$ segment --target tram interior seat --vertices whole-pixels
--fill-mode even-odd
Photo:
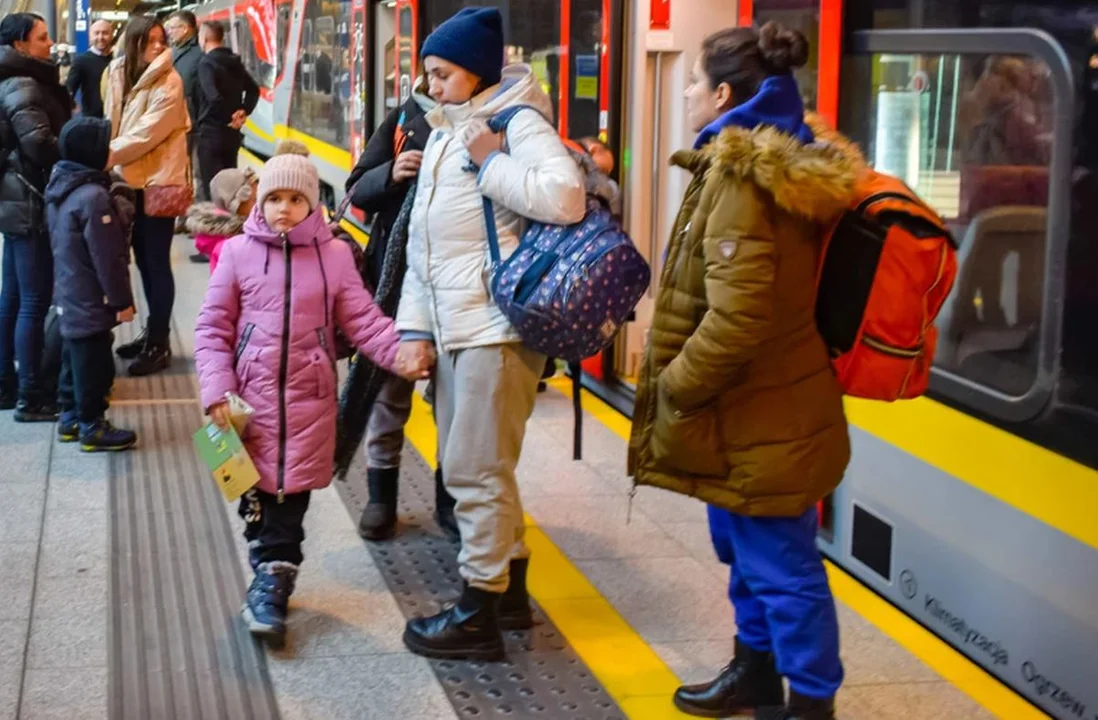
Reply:
[[[1047,215],[1046,207],[1025,205],[991,207],[978,213],[969,224],[958,253],[959,274],[953,292],[937,321],[940,332],[936,361],[940,366],[1012,394],[1022,394],[1030,387],[1036,370],[1037,343],[1041,318],[1044,276],[1044,255]]]

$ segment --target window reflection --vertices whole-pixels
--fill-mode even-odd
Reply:
[[[306,0],[303,14],[300,55],[294,80],[289,119],[291,127],[336,147],[345,148],[350,134],[350,52],[351,0]]]
[[[872,78],[868,88],[844,82],[844,102],[859,107],[864,118],[859,138],[875,168],[902,178],[946,218],[959,244],[959,270],[954,290],[938,320],[940,335],[935,366],[1012,396],[1022,396],[1036,380],[1043,297],[1052,111],[1047,68],[1041,61],[1019,56],[932,55],[878,55],[857,60],[869,67],[853,68],[847,77]]]

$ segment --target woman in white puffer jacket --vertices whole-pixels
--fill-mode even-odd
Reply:
[[[437,352],[435,406],[444,483],[456,501],[455,512],[462,539],[458,568],[466,586],[459,602],[435,616],[410,621],[403,639],[411,651],[427,656],[497,659],[504,655],[500,629],[527,628],[533,623],[525,583],[529,552],[523,542],[523,513],[515,475],[528,418],[532,412],[545,357],[527,348],[490,297],[488,286],[491,270],[483,198],[492,200],[502,257],[507,258],[516,249],[527,219],[556,224],[578,223],[585,213],[585,182],[581,170],[554,130],[551,103],[528,65],[503,68],[502,16],[493,8],[465,8],[437,28],[424,43],[422,54],[432,97],[441,104],[426,116],[434,131],[424,152],[409,233],[408,266],[396,323],[410,351],[426,366]],[[486,121],[506,108],[518,105],[530,106],[514,115],[505,136],[491,132]]]

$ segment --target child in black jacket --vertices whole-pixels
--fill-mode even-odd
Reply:
[[[54,260],[55,302],[60,314],[63,349],[59,396],[61,411],[58,434],[63,443],[79,439],[84,452],[128,449],[136,443],[136,433],[114,427],[104,418],[114,377],[113,327],[135,317],[129,275],[128,224],[130,220],[111,194],[112,179],[104,169],[109,155],[110,121],[80,116],[65,124],[59,139],[62,160],[56,164],[46,189],[47,218]]]

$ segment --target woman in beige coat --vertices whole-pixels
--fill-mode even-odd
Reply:
[[[138,200],[133,235],[134,252],[149,309],[146,331],[135,341],[117,348],[118,356],[133,361],[128,372],[135,376],[149,375],[167,369],[171,360],[169,341],[171,315],[175,292],[170,256],[175,218],[146,215],[146,192],[151,186],[189,188],[192,182],[186,138],[191,125],[181,79],[173,68],[171,53],[167,51],[166,32],[156,19],[141,16],[131,19],[124,33],[124,56],[112,62],[108,69],[105,111],[112,124],[111,156],[109,162],[137,192]]]

